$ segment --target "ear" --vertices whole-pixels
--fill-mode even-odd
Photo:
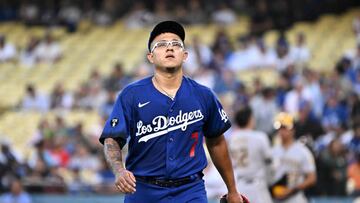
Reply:
[[[153,57],[153,53],[147,53],[147,58],[149,62],[153,64],[154,62]]]
[[[184,51],[183,58],[183,62],[185,62],[188,56],[188,52],[186,51]]]

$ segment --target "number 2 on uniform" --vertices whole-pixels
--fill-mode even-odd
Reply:
[[[190,152],[190,157],[194,157],[195,155],[195,148],[198,142],[198,132],[194,132],[193,134],[192,132],[191,138],[195,140],[191,147]]]

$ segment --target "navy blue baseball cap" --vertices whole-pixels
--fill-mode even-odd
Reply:
[[[158,23],[153,29],[150,34],[149,40],[148,43],[148,49],[150,53],[151,47],[150,49],[151,44],[154,39],[154,38],[163,33],[172,33],[178,35],[183,42],[184,42],[185,38],[185,31],[182,25],[177,22],[173,21],[165,21]]]

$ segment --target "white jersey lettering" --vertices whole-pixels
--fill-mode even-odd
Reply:
[[[139,139],[139,142],[146,142],[151,139],[165,134],[169,132],[174,131],[178,129],[180,129],[184,132],[187,128],[189,124],[190,125],[199,121],[203,119],[204,117],[201,111],[202,110],[197,110],[190,112],[186,112],[184,113],[180,110],[178,115],[173,117],[157,116],[151,122],[153,126],[151,126],[151,124],[144,125],[143,121],[139,120],[137,123],[137,131],[136,136],[146,135]]]

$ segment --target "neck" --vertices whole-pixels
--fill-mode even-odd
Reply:
[[[182,75],[183,77],[182,71],[170,72],[172,73],[156,71],[155,72],[154,76],[152,80],[154,85],[156,89],[173,100],[174,100],[177,92],[180,87],[182,80]]]
[[[247,126],[239,127],[240,130],[253,130],[254,129],[252,125],[250,124],[245,125]]]
[[[155,71],[154,77],[157,84],[156,85],[161,87],[162,89],[169,90],[177,90],[180,86],[182,81],[183,73],[181,69],[179,71],[168,73],[170,72],[167,72]]]
[[[282,140],[282,144],[284,148],[288,148],[289,147],[293,144],[293,139],[290,139],[286,140]]]

